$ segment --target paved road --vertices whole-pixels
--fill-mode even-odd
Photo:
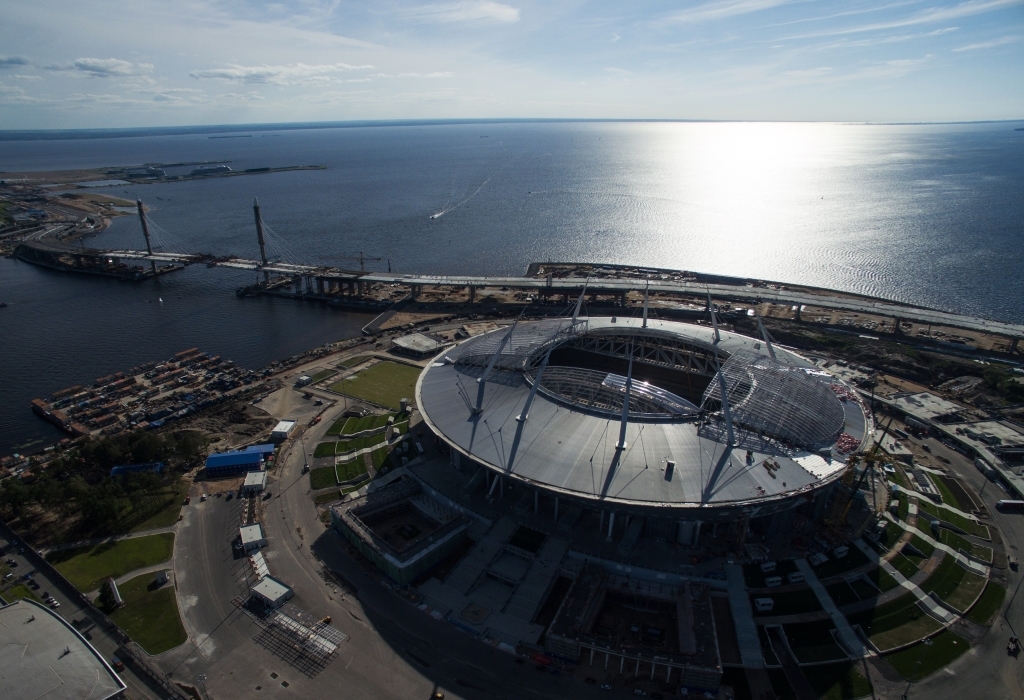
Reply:
[[[516,663],[514,658],[422,613],[381,584],[381,574],[363,568],[346,554],[342,540],[319,521],[308,492],[308,478],[302,475],[301,441],[294,440],[271,474],[270,488],[275,497],[266,502],[265,530],[269,545],[263,550],[272,571],[296,591],[292,602],[318,617],[330,615],[335,626],[351,637],[324,671],[310,678],[254,641],[258,628],[231,605],[230,598],[246,588],[247,561],[235,558],[231,545],[240,514],[238,502],[215,498],[187,507],[176,541],[175,566],[184,621],[191,638],[188,643],[157,658],[160,665],[177,680],[193,685],[198,674],[205,674],[205,696],[219,700],[253,697],[257,685],[262,698],[340,694],[347,699],[426,698],[438,687],[450,698],[524,698],[538,700],[572,697],[631,697],[632,687],[618,687],[609,694],[568,675],[536,672],[533,665]],[[321,577],[322,561],[342,574],[359,589],[357,597]],[[311,451],[339,408],[306,435],[305,444]]]
[[[933,700],[1024,700],[1024,660],[1019,661],[1006,654],[1005,645],[1008,637],[1015,629],[1018,635],[1024,631],[1024,607],[1018,595],[1006,611],[1006,618],[1000,617],[986,636],[966,654],[949,666],[910,688],[909,697]],[[932,449],[932,453],[950,460],[952,468],[976,494],[980,491],[994,523],[1002,533],[1002,538],[1010,552],[1024,546],[1024,515],[999,513],[995,508],[995,502],[1006,496],[1004,492],[984,478],[967,458],[949,449],[938,440],[928,439],[923,442]],[[1018,572],[1008,571],[1010,589],[1007,595],[1012,596],[1022,579]],[[898,698],[904,686],[883,697]]]

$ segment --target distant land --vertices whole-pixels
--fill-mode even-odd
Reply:
[[[481,124],[578,123],[734,123],[756,121],[760,120],[665,119],[658,118],[640,119],[535,118],[478,118],[473,119],[354,120],[350,121],[267,123],[144,127],[34,130],[0,130],[0,141],[70,140],[216,134],[244,132],[263,132],[344,128],[433,126]],[[938,122],[821,122],[885,126],[1021,123],[1024,119],[992,120]]]

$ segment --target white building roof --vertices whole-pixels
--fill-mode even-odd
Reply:
[[[257,594],[264,599],[273,602],[279,601],[286,597],[291,591],[291,588],[271,576],[265,576],[256,584],[251,589],[254,594]]]
[[[895,397],[892,402],[899,409],[916,418],[924,420],[932,420],[936,418],[960,412],[966,410],[964,406],[948,401],[927,392]]]
[[[413,333],[394,339],[393,343],[401,348],[415,353],[426,354],[435,353],[439,351],[446,343],[441,342],[422,333]]]
[[[290,433],[294,429],[296,425],[296,421],[287,420],[283,420],[276,425],[273,430],[274,433]]]
[[[263,487],[266,485],[267,477],[267,471],[253,471],[247,473],[243,484],[243,488],[254,487]]]
[[[261,543],[264,539],[262,528],[260,523],[247,526],[240,527],[240,538],[243,545],[244,546],[248,544]]]
[[[60,616],[43,606],[28,600],[21,600],[0,608],[0,625],[3,629],[3,642],[0,646],[0,696],[6,700],[26,700],[44,697],[50,700],[77,700],[81,698],[104,700],[120,693],[126,686],[99,653]]]

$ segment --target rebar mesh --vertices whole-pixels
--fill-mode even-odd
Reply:
[[[834,444],[845,424],[845,412],[839,399],[827,384],[810,376],[800,368],[787,365],[750,351],[741,351],[734,354],[721,366],[720,373],[725,382],[733,425],[748,429],[806,449],[820,449]],[[717,378],[712,380],[703,396],[702,409],[709,412],[721,410],[721,394],[720,383]]]

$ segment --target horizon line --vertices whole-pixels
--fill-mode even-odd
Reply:
[[[665,118],[587,118],[583,117],[555,118],[538,117],[534,118],[496,117],[488,118],[375,119],[328,121],[285,122],[129,127],[104,127],[49,129],[0,129],[0,141],[59,140],[102,138],[118,138],[155,135],[184,135],[210,133],[226,133],[246,131],[277,131],[348,128],[465,125],[475,124],[558,123],[710,123],[827,124],[858,126],[927,126],[1012,123],[1024,122],[1024,117],[1013,119],[922,121],[888,121],[882,122],[831,120],[709,119]]]

